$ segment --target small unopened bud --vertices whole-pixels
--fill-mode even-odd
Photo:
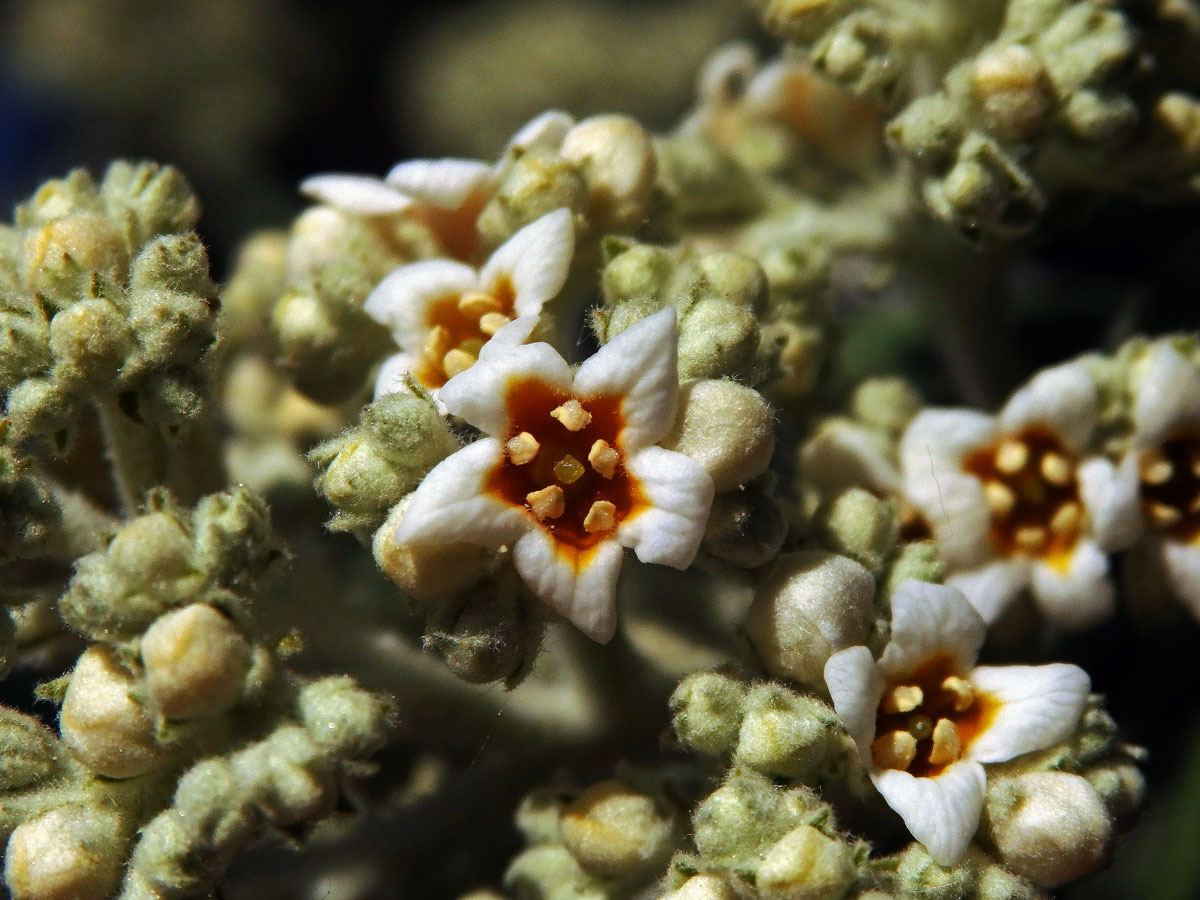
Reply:
[[[124,284],[129,259],[121,233],[107,218],[89,213],[75,213],[52,221],[27,233],[23,257],[25,281],[33,290],[54,294],[76,290],[95,272],[115,286]]]
[[[1053,89],[1042,61],[1028,47],[1018,44],[989,48],[975,59],[971,75],[971,88],[988,129],[1003,140],[1023,140],[1030,136],[1042,126],[1054,102]]]
[[[448,667],[460,678],[476,685],[502,680],[510,687],[515,685],[528,670],[540,646],[545,624],[531,607],[509,569],[439,606],[427,626],[424,638],[426,646],[436,649],[444,658]]]
[[[231,760],[238,781],[251,787],[254,797],[274,824],[285,826],[326,816],[335,804],[337,793],[337,775],[333,762],[312,739],[303,727],[286,725],[277,729],[265,740],[235,754]]]
[[[86,299],[73,304],[55,315],[50,324],[50,348],[57,362],[67,373],[81,380],[93,383],[104,383],[113,380],[133,349],[133,337],[124,315],[106,299]]]
[[[472,586],[482,577],[489,554],[485,548],[463,542],[431,545],[412,545],[399,543],[393,538],[410,500],[406,498],[395,506],[385,522],[375,533],[372,544],[375,559],[383,573],[407,594],[419,601],[428,601],[460,592]]]
[[[6,707],[0,707],[0,783],[9,791],[16,791],[48,778],[56,769],[61,748],[58,742],[45,726],[32,717]]]
[[[670,699],[674,731],[681,741],[708,755],[720,756],[730,751],[737,739],[742,717],[746,688],[740,681],[717,672],[700,672],[687,677],[676,688]]]
[[[585,870],[600,876],[625,877],[637,874],[662,863],[673,848],[675,833],[675,820],[660,801],[619,781],[609,780],[593,786],[564,808],[560,818],[559,831],[563,844]]]
[[[830,837],[810,825],[800,825],[785,835],[768,850],[757,871],[755,886],[764,900],[837,900],[844,896],[855,877],[856,871],[850,849],[845,842]]]
[[[126,833],[113,812],[101,806],[87,807],[69,803],[20,824],[10,836],[5,857],[5,880],[13,900],[102,900],[113,895],[120,881],[126,854]]]
[[[700,874],[691,877],[675,890],[662,896],[659,900],[733,900],[734,894],[724,879],[714,874]]]
[[[384,738],[387,726],[387,708],[381,700],[358,686],[348,676],[334,676],[321,679],[304,687],[298,699],[300,718],[313,740],[343,759],[363,759],[375,750]]]
[[[884,431],[894,436],[899,436],[919,411],[922,405],[921,399],[913,387],[902,379],[881,377],[865,380],[855,390],[851,399],[851,410],[857,420],[867,425]]]
[[[724,784],[697,805],[693,818],[694,840],[701,853],[715,861],[753,866],[757,864],[767,847],[822,808],[821,802],[808,789],[800,788],[785,791],[777,786],[767,777],[745,770],[734,769]]]
[[[143,636],[141,650],[150,698],[158,712],[168,719],[186,719],[219,714],[232,707],[240,697],[244,679],[250,667],[250,646],[246,639],[228,617],[208,604],[197,603],[166,613],[153,623]]]
[[[710,379],[728,377],[750,380],[753,373],[754,356],[759,344],[760,336],[757,318],[751,310],[714,297],[701,300],[687,308],[679,322],[678,368],[681,379]]]
[[[765,471],[774,449],[774,414],[757,390],[726,380],[704,380],[687,385],[681,390],[675,427],[661,445],[691,457],[701,464],[713,479],[715,489],[719,493],[734,489]]]
[[[605,230],[626,230],[639,226],[644,219],[654,186],[656,163],[650,136],[636,121],[626,116],[612,114],[591,117],[582,121],[566,133],[560,152],[563,158],[577,164],[586,184],[589,198],[588,216]]]
[[[711,509],[702,546],[703,552],[731,565],[746,569],[754,569],[766,564],[776,557],[787,535],[788,523],[780,506],[771,493],[769,485],[757,480],[740,490],[734,490],[715,496]]]
[[[857,561],[874,574],[878,574],[895,551],[900,532],[899,522],[891,505],[862,488],[852,488],[840,493],[817,512],[815,522],[826,544],[832,549]]]
[[[840,722],[831,709],[813,698],[795,693],[775,684],[767,683],[751,688],[744,705],[744,714],[734,755],[736,761],[767,774],[789,777],[804,780],[816,774],[842,747]]]

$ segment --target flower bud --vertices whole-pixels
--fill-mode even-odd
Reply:
[[[998,779],[990,785],[986,805],[986,827],[1003,863],[1012,871],[1044,887],[1057,887],[1095,870],[1107,859],[1114,838],[1111,820],[1102,800],[1085,778],[1064,772],[1045,771],[1028,773],[1009,779]]]
[[[677,686],[670,699],[670,705],[673,717],[672,726],[679,740],[691,747],[711,756],[722,756],[732,749],[737,739],[743,713],[742,708],[746,694],[746,687],[738,680],[717,672],[700,672],[687,677]]]
[[[49,346],[49,327],[45,311],[33,302],[28,305],[13,303],[11,308],[0,309],[0,390],[9,388],[35,373],[49,369],[54,362]]]
[[[7,398],[7,415],[17,433],[30,433],[54,438],[54,442],[60,451],[65,448],[58,435],[71,425],[77,414],[80,401],[69,384],[52,379],[38,377],[28,378],[14,386],[9,392]]]
[[[877,576],[894,552],[900,535],[900,527],[893,505],[860,488],[851,488],[838,494],[818,511],[814,518],[814,523],[825,543],[833,550],[858,562]]]
[[[223,586],[243,586],[253,583],[273,561],[283,554],[271,528],[270,513],[262,499],[242,486],[205,496],[197,504],[192,514],[194,550],[193,564]]]
[[[488,550],[477,545],[462,542],[430,545],[409,545],[396,542],[394,536],[410,500],[407,496],[393,508],[386,521],[376,530],[372,543],[374,557],[383,573],[407,594],[416,600],[425,602],[466,590],[482,577],[490,554]]]
[[[240,698],[243,683],[250,666],[250,644],[228,617],[206,603],[197,603],[166,613],[153,623],[142,638],[141,651],[150,699],[159,713],[167,719],[188,719],[219,714],[231,708]]]
[[[1146,780],[1140,769],[1131,761],[1115,761],[1096,766],[1083,773],[1085,777],[1102,800],[1118,828],[1128,827],[1145,802]]]
[[[359,687],[348,676],[331,676],[305,685],[298,699],[299,717],[312,739],[339,759],[362,759],[368,756],[383,742],[388,725],[387,708],[383,701]]]
[[[196,362],[214,340],[217,305],[217,289],[210,277],[208,256],[204,246],[195,235],[168,235],[153,239],[142,248],[131,265],[128,319],[147,366],[182,365]]]
[[[560,150],[561,156],[576,165],[586,184],[588,193],[588,217],[601,231],[634,229],[644,221],[655,182],[656,162],[650,136],[636,121],[626,116],[612,114],[589,117],[567,131]]]
[[[751,380],[760,336],[757,319],[750,309],[714,297],[699,300],[681,313],[679,321],[678,366],[680,379],[712,379],[728,377]]]
[[[100,190],[106,205],[113,213],[131,218],[137,225],[133,243],[141,244],[153,236],[189,232],[195,227],[200,212],[199,203],[189,184],[182,174],[174,167],[145,162],[135,163],[119,160],[110,165],[105,174]]]
[[[724,784],[706,798],[696,808],[693,817],[694,840],[701,853],[714,861],[753,868],[759,862],[766,847],[822,809],[828,811],[813,794],[803,787],[785,791],[763,776],[735,768]]]
[[[843,897],[855,879],[856,871],[850,849],[844,841],[829,837],[811,825],[800,825],[780,838],[766,853],[757,871],[755,885],[760,896],[766,900],[838,900]]]
[[[676,889],[662,896],[659,900],[734,900],[734,894],[724,879],[714,874],[699,874],[691,877]]]
[[[794,693],[774,683],[755,685],[749,692],[743,707],[744,713],[734,754],[734,761],[767,774],[809,781],[840,752],[843,747],[841,722],[832,710],[814,698]]]
[[[122,874],[127,842],[126,833],[115,813],[101,805],[89,807],[69,803],[22,823],[11,833],[5,856],[5,880],[13,900],[104,900],[115,893]]]
[[[739,490],[733,490],[716,496],[710,511],[702,548],[703,552],[731,565],[745,569],[753,569],[766,564],[776,557],[788,533],[788,524],[783,512],[769,490],[770,479],[760,479]]]
[[[663,807],[662,802],[619,781],[609,779],[591,787],[564,808],[560,817],[559,832],[563,845],[587,872],[604,877],[630,877],[662,864],[672,850],[677,836],[674,815]]]
[[[751,388],[726,380],[703,380],[684,386],[680,392],[679,409],[673,431],[660,443],[664,448],[685,454],[700,463],[712,478],[718,494],[734,489],[765,471],[774,449],[774,415],[762,396]]]
[[[1054,104],[1054,90],[1042,61],[1028,48],[1020,44],[988,48],[973,61],[971,75],[971,90],[988,130],[1004,141],[1026,140],[1042,127]]]
[[[124,315],[108,301],[103,299],[85,299],[73,304],[57,313],[49,324],[49,345],[57,363],[66,376],[96,384],[106,384],[114,380],[133,350],[133,338]]]
[[[40,781],[44,782],[58,769],[58,759],[61,749],[58,741],[45,726],[32,717],[6,707],[0,707],[0,782],[6,791],[17,791]]]
[[[286,255],[288,247],[286,234],[275,230],[253,232],[239,247],[232,272],[221,292],[221,326],[223,339],[237,345],[253,341],[267,330],[272,308],[284,289],[286,278]]]
[[[914,842],[899,855],[899,862],[896,868],[896,880],[899,897],[919,897],[923,900],[961,900],[965,897],[973,896],[975,877],[973,862],[974,855],[969,853],[966,859],[955,867],[942,867],[935,862],[922,844]]]
[[[510,896],[521,898],[570,898],[574,900],[608,900],[610,893],[604,886],[584,871],[572,855],[563,846],[552,844],[543,844],[526,849],[513,860],[504,875],[504,886]]]
[[[852,414],[859,422],[896,437],[900,435],[922,407],[921,398],[908,382],[899,378],[878,377],[865,380],[854,390],[850,403]]]
[[[709,140],[695,136],[675,135],[657,141],[660,183],[671,199],[676,214],[685,221],[748,217],[760,209],[763,199],[753,178],[731,155]]]
[[[902,544],[899,552],[891,562],[880,586],[881,596],[890,597],[902,582],[909,579],[934,583],[941,583],[945,573],[945,566],[939,556],[937,546],[931,540]]]
[[[76,212],[48,222],[41,227],[27,232],[22,259],[25,281],[32,290],[51,295],[61,304],[80,293],[96,274],[114,286],[123,286],[129,261],[123,237],[118,229],[105,216]]]
[[[511,688],[527,673],[540,647],[545,624],[529,605],[511,570],[497,578],[489,579],[438,607],[428,623],[424,637],[425,645],[438,651],[454,674],[469,683],[483,684],[502,680]]]
[[[933,215],[958,229],[965,237],[974,238],[992,234],[1003,237],[1015,237],[1027,233],[1036,223],[1045,207],[1045,199],[1037,185],[1024,169],[992,140],[977,133],[970,133],[959,147],[957,161],[944,176],[925,185],[924,198]]]
[[[323,267],[343,257],[356,225],[348,214],[327,206],[316,206],[303,211],[295,220],[288,238],[286,256],[286,271],[291,277],[302,279],[315,273]]]
[[[780,556],[771,572],[760,587],[748,614],[746,632],[762,664],[775,676],[792,679],[808,688],[824,693],[824,666],[829,657],[838,650],[866,643],[873,611],[874,579],[862,565],[846,557],[818,550],[805,550]]]
[[[105,645],[95,645],[86,650],[78,659],[63,700],[60,716],[60,732],[62,739],[76,758],[95,773],[113,778],[128,778],[143,774],[165,763],[169,752],[156,742],[154,721],[143,705],[131,695],[138,687],[137,681],[120,665],[115,651]]]
[[[304,728],[294,725],[285,725],[276,729],[267,739],[235,754],[230,760],[239,782],[248,786],[255,800],[274,824],[283,827],[323,817],[331,811],[337,796],[337,774],[333,762],[312,739]]]
[[[480,233],[488,244],[498,246],[526,225],[557,209],[565,207],[577,215],[585,213],[589,206],[589,188],[575,164],[554,153],[531,149],[515,160],[492,199],[480,214],[477,224]]]

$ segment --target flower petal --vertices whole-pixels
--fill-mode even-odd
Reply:
[[[494,174],[491,165],[475,160],[447,158],[433,160],[421,159],[402,162],[391,169],[386,178],[387,183],[401,193],[419,202],[448,209],[455,209],[462,205],[473,193],[489,190],[494,183]]]
[[[1160,551],[1165,574],[1175,595],[1184,603],[1195,618],[1200,620],[1200,543],[1190,543],[1162,538]]]
[[[562,144],[567,132],[576,124],[574,117],[560,110],[549,110],[535,116],[519,129],[510,139],[505,151],[505,156],[516,155],[531,150],[557,150]]]
[[[901,583],[892,596],[892,623],[891,638],[879,660],[880,671],[886,679],[902,678],[927,661],[939,655],[949,656],[957,670],[964,673],[973,666],[985,636],[986,624],[961,592],[952,587],[908,579]]]
[[[620,524],[617,537],[620,544],[632,548],[642,562],[663,564],[683,569],[692,563],[703,538],[714,494],[713,480],[700,464],[683,454],[654,446],[644,448],[626,458],[626,467],[639,483],[651,506]]]
[[[976,691],[1001,703],[992,722],[965,750],[965,757],[985,763],[1002,762],[1025,753],[1043,749],[1073,733],[1078,723],[1090,689],[1090,679],[1085,671],[1074,665],[1056,663],[1036,666],[977,667],[971,674],[970,679]]]
[[[1030,560],[1024,556],[996,560],[968,571],[954,573],[945,580],[947,584],[962,592],[987,624],[994,622],[1028,585],[1030,580]]]
[[[409,354],[401,352],[391,355],[384,360],[377,374],[374,389],[374,399],[378,399],[388,394],[408,391],[406,376],[411,370],[415,362],[414,357]]]
[[[729,103],[736,100],[747,88],[757,69],[756,51],[748,42],[735,41],[723,45],[710,54],[701,67],[697,81],[697,87],[702,103],[709,105]]]
[[[526,316],[514,320],[503,326],[484,343],[477,358],[486,360],[496,354],[508,352],[512,348],[526,343],[538,326],[538,316]]]
[[[575,376],[575,388],[581,396],[612,394],[626,395],[621,409],[627,425],[619,438],[626,453],[654,444],[668,433],[675,424],[678,397],[677,350],[677,326],[675,309],[668,308],[648,316],[622,332],[582,363]]]
[[[311,176],[300,183],[299,190],[305,196],[348,213],[359,215],[384,215],[397,213],[411,205],[411,200],[380,179],[361,175],[331,173]]]
[[[1161,342],[1155,348],[1146,362],[1138,383],[1135,403],[1132,413],[1135,426],[1134,445],[1140,449],[1156,446],[1182,426],[1200,427],[1200,371],[1167,342]]]
[[[561,208],[541,217],[517,231],[491,255],[480,274],[480,285],[484,291],[493,289],[505,275],[511,280],[515,295],[515,311],[518,316],[537,315],[545,303],[559,293],[565,283],[574,252],[574,224],[570,210]]]
[[[549,344],[538,343],[504,347],[505,353],[487,353],[468,369],[452,378],[442,387],[439,396],[449,411],[488,434],[506,438],[509,423],[507,397],[511,384],[517,380],[538,379],[552,389],[567,393],[571,392],[571,373],[568,364]]]
[[[1143,531],[1142,519],[1138,500],[1137,455],[1129,452],[1118,467],[1104,457],[1093,457],[1086,460],[1076,469],[1080,491],[1091,525],[1092,534],[1100,548],[1107,552],[1114,552],[1129,548]]]
[[[581,553],[572,557],[570,548],[559,546],[548,533],[539,527],[523,535],[513,547],[513,558],[518,573],[536,595],[594,640],[604,644],[614,635],[616,623],[616,585],[623,561],[623,548],[614,541],[604,541],[594,547],[590,553]]]
[[[871,745],[875,736],[877,708],[883,696],[885,685],[875,660],[866,646],[854,646],[834,652],[826,662],[824,670],[825,682],[837,713],[848,733],[855,743],[864,762],[870,766]]]
[[[420,350],[430,328],[428,317],[430,308],[436,301],[459,296],[475,288],[477,281],[475,270],[461,263],[444,259],[432,259],[399,266],[383,279],[369,294],[364,304],[364,311],[378,322],[390,328],[397,343],[403,350],[414,353]]]
[[[1032,593],[1039,608],[1048,619],[1064,629],[1077,630],[1092,626],[1108,618],[1115,608],[1115,589],[1110,577],[1107,557],[1093,540],[1081,540],[1075,545],[1066,569],[1035,559],[1032,568]]]
[[[395,533],[396,543],[422,545],[463,542],[489,547],[499,547],[511,543],[532,527],[534,522],[524,508],[513,506],[483,492],[483,485],[488,474],[501,460],[502,450],[499,440],[485,438],[466,446],[445,459],[430,471],[413,494]]]
[[[961,860],[971,840],[978,829],[986,785],[986,774],[979,762],[961,760],[948,767],[936,777],[915,777],[907,772],[896,770],[878,770],[870,772],[872,780],[891,808],[900,815],[909,831],[926,849],[939,866],[953,866]]]
[[[1096,423],[1097,411],[1097,393],[1095,381],[1082,362],[1069,362],[1045,370],[1039,373],[1013,395],[997,417],[1003,431],[1013,431],[1037,424],[1046,426],[1060,435],[1066,444],[1078,454],[1085,451]]]

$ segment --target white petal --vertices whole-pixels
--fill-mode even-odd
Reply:
[[[961,591],[987,624],[995,621],[1029,584],[1031,576],[1029,558],[1019,556],[1005,559],[998,559],[968,571],[952,573],[946,580],[947,584]]]
[[[510,544],[534,525],[526,509],[508,504],[483,492],[483,484],[488,474],[501,460],[502,449],[498,440],[485,438],[466,446],[445,459],[430,471],[413,494],[395,533],[395,541],[401,544],[424,545],[462,542],[494,547]]]
[[[918,778],[899,770],[878,770],[871,773],[872,780],[891,808],[899,814],[913,837],[923,844],[935,862],[942,866],[952,866],[960,861],[978,828],[986,785],[986,777],[983,767],[977,762],[962,760],[947,767],[939,776]]]
[[[573,559],[565,558],[563,554],[572,552],[566,548],[560,548],[549,534],[539,527],[522,536],[513,547],[513,557],[518,573],[536,595],[594,640],[605,643],[613,636],[616,624],[616,585],[623,560],[623,549],[613,541],[603,541],[590,552]]]
[[[472,194],[490,189],[494,182],[493,167],[481,161],[449,158],[433,160],[410,160],[397,165],[387,174],[387,183],[399,192],[420,202],[448,209],[455,209],[462,205]]]
[[[970,679],[976,691],[1001,703],[991,723],[965,750],[965,757],[985,763],[1002,762],[1022,754],[1042,749],[1071,735],[1077,726],[1090,689],[1090,679],[1085,671],[1074,665],[1056,663],[1037,666],[978,667],[971,674]]]
[[[656,443],[670,431],[674,424],[677,409],[678,389],[677,358],[677,326],[675,309],[667,308],[644,318],[617,336],[582,363],[575,376],[575,387],[581,396],[625,394],[622,411],[627,425],[619,438],[627,452]]]
[[[488,434],[507,437],[508,424],[507,396],[511,385],[518,380],[538,379],[551,389],[569,393],[571,389],[571,373],[568,364],[549,344],[539,343],[503,347],[504,352],[486,354],[470,368],[450,379],[441,389],[439,396],[449,411]]]
[[[855,646],[834,652],[825,663],[824,678],[836,711],[848,733],[854,741],[864,762],[870,766],[871,745],[875,737],[876,715],[885,687],[876,662],[867,647]]]
[[[644,448],[626,458],[626,467],[639,482],[651,506],[620,525],[617,539],[622,545],[631,547],[642,562],[663,564],[682,569],[692,563],[702,541],[714,494],[713,480],[700,464],[685,455],[654,446]]]
[[[374,396],[376,400],[388,394],[409,392],[406,376],[411,370],[415,361],[412,355],[401,352],[392,355],[385,359],[378,372],[375,383]]]
[[[885,494],[899,494],[901,490],[900,476],[896,466],[887,455],[887,440],[878,433],[845,419],[827,420],[804,445],[801,454],[803,473],[823,490],[831,493],[853,486],[862,487]]]
[[[477,279],[475,271],[462,263],[444,259],[430,259],[400,266],[383,279],[369,294],[364,304],[364,311],[377,321],[391,329],[394,339],[401,348],[411,353],[418,352],[430,328],[428,316],[432,305],[441,300],[458,297],[476,287]]]
[[[1083,363],[1070,362],[1047,369],[1039,373],[1012,396],[998,416],[1002,431],[1015,431],[1031,425],[1044,425],[1059,434],[1070,448],[1078,453],[1085,451],[1096,423],[1097,394],[1095,382]]]
[[[943,655],[950,657],[956,670],[964,673],[973,666],[985,636],[985,622],[961,593],[952,587],[909,579],[901,583],[892,596],[892,623],[891,638],[879,661],[879,668],[885,678],[902,678],[933,657]]]
[[[1091,524],[1091,532],[1098,545],[1108,553],[1129,548],[1143,532],[1143,526],[1138,498],[1138,483],[1135,453],[1129,453],[1118,467],[1104,457],[1093,457],[1086,460],[1077,468],[1080,492]]]
[[[1109,576],[1108,559],[1094,541],[1086,539],[1078,542],[1072,553],[1067,568],[1063,570],[1042,560],[1035,560],[1032,569],[1032,590],[1035,601],[1047,619],[1065,629],[1076,630],[1092,626],[1110,617],[1115,607],[1115,588]]]
[[[538,326],[538,316],[527,316],[515,319],[502,327],[485,342],[479,353],[479,359],[486,360],[494,355],[508,352],[512,348],[526,343]]]
[[[564,207],[543,216],[519,230],[493,253],[480,272],[480,285],[484,291],[492,289],[503,276],[510,278],[515,294],[515,311],[518,316],[538,315],[544,303],[558,294],[566,280],[574,251],[574,226],[571,212]]]
[[[996,425],[993,417],[972,410],[955,408],[951,409],[927,409],[918,414],[909,425],[902,437],[900,451],[902,466],[907,477],[910,471],[939,471],[946,468],[961,472],[964,457],[972,450],[989,444],[996,436]]]
[[[725,103],[737,99],[746,89],[757,68],[756,54],[754,49],[748,42],[738,41],[723,45],[714,51],[703,64],[698,77],[698,92],[705,103]]]
[[[380,179],[368,176],[332,173],[312,176],[301,182],[299,189],[304,195],[348,213],[360,215],[383,215],[397,213],[411,205],[411,200]]]
[[[1200,427],[1200,371],[1165,341],[1158,344],[1151,354],[1139,379],[1133,413],[1135,428],[1135,445],[1142,449],[1158,445],[1182,426]]]
[[[515,155],[530,150],[556,150],[561,146],[566,134],[576,123],[574,117],[560,110],[548,110],[536,116],[520,128],[510,139],[505,151],[505,156]]]
[[[1193,616],[1200,621],[1200,543],[1189,543],[1167,539],[1161,539],[1161,555],[1165,574],[1175,594],[1187,607]]]

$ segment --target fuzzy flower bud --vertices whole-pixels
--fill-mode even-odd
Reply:
[[[1054,93],[1044,64],[1029,48],[1020,44],[1010,44],[985,50],[974,60],[971,73],[971,89],[988,130],[1003,140],[1024,140],[1040,128],[1054,105]]]
[[[276,729],[267,739],[235,754],[230,760],[239,782],[250,787],[256,802],[275,825],[284,826],[325,816],[332,809],[337,793],[337,776],[334,763],[311,738],[302,726],[285,725]]]
[[[724,879],[714,874],[701,874],[693,876],[673,891],[662,896],[659,900],[733,900],[734,894]]]
[[[585,870],[595,875],[610,877],[626,877],[636,875],[661,864],[673,848],[676,836],[675,819],[662,802],[619,781],[611,780],[594,785],[565,807],[560,817],[559,832],[563,844]]]
[[[854,881],[856,872],[850,848],[845,842],[828,836],[810,825],[800,825],[782,837],[766,852],[756,874],[755,885],[763,900],[840,900]]]
[[[208,604],[197,603],[167,613],[156,620],[144,634],[141,645],[141,654],[150,698],[157,711],[167,719],[187,719],[219,714],[233,706],[239,699],[246,674],[250,667],[250,644],[228,617]]]
[[[722,561],[739,568],[752,569],[762,566],[774,559],[787,536],[788,524],[781,507],[771,494],[769,488],[773,482],[769,478],[756,480],[742,489],[728,491],[715,497],[709,516],[702,548],[704,552]]]
[[[105,384],[113,380],[133,349],[133,335],[124,314],[107,300],[98,298],[82,300],[58,312],[50,322],[49,346],[59,368],[55,370],[65,377],[98,384]]]
[[[922,402],[920,397],[911,385],[899,378],[874,378],[863,381],[855,390],[850,401],[852,414],[859,422],[898,437],[921,409]]]
[[[14,900],[103,900],[115,892],[122,873],[127,840],[115,812],[104,808],[69,804],[42,814],[21,824],[10,836],[5,856],[5,881]]]
[[[477,225],[480,233],[488,244],[498,246],[523,227],[560,208],[566,208],[576,215],[584,214],[589,206],[589,187],[577,166],[557,154],[539,150],[530,150],[516,159],[492,199],[480,214]]]
[[[428,545],[413,545],[396,542],[394,535],[403,517],[409,498],[405,497],[393,508],[386,521],[376,531],[372,541],[372,548],[375,560],[384,574],[407,594],[416,600],[424,602],[463,591],[475,584],[483,575],[490,552],[485,548],[464,542]]]
[[[544,628],[543,622],[533,611],[514,577],[490,579],[438,607],[428,623],[424,638],[425,644],[439,652],[452,672],[469,683],[482,684],[499,681],[513,687],[527,672],[540,646]]]
[[[59,768],[58,757],[62,749],[57,740],[44,725],[32,717],[5,707],[0,707],[0,782],[6,791],[16,791],[46,779]]]
[[[722,756],[730,751],[737,740],[742,717],[746,688],[740,681],[717,672],[702,672],[688,676],[676,688],[669,701],[673,715],[672,726],[679,739],[690,747],[712,756]]]
[[[880,573],[895,550],[899,538],[900,528],[893,506],[861,488],[851,488],[840,493],[818,511],[814,522],[826,544],[835,551],[856,561],[876,575]]]
[[[804,781],[811,779],[843,749],[841,722],[831,708],[813,698],[792,692],[778,685],[769,683],[752,687],[747,696],[734,757],[735,761],[766,774],[786,777]]]
[[[339,759],[361,759],[373,752],[383,741],[387,727],[387,708],[381,700],[356,685],[350,677],[335,676],[318,680],[305,686],[298,699],[299,713],[304,726],[313,740]]]
[[[725,783],[697,805],[693,817],[694,839],[697,847],[704,856],[724,864],[742,865],[752,868],[758,864],[765,849],[797,825],[803,824],[817,813],[829,810],[812,793],[803,788],[784,791],[762,776],[735,769]]]
[[[702,465],[713,480],[716,491],[720,493],[734,489],[765,471],[774,449],[774,415],[760,394],[751,388],[726,380],[704,380],[681,388],[676,424],[672,432],[661,442],[661,446],[690,456]]]
[[[587,186],[589,219],[602,229],[623,231],[635,228],[644,220],[655,182],[656,162],[650,136],[635,120],[623,115],[600,115],[583,120],[568,131],[560,149],[561,156],[576,165]]]
[[[107,169],[100,188],[101,196],[110,210],[135,226],[130,242],[139,245],[155,235],[178,234],[190,231],[194,228],[200,213],[199,202],[184,176],[174,167],[142,162],[115,161]]]
[[[122,285],[128,258],[122,234],[106,217],[90,213],[74,213],[48,222],[40,228],[27,232],[24,246],[23,261],[25,281],[33,291],[64,298],[81,291],[95,274],[112,285]]]

